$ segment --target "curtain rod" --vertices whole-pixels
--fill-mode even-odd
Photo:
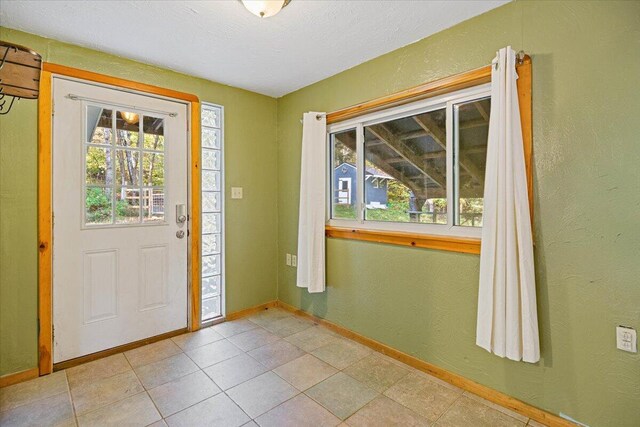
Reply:
[[[319,120],[323,118],[324,117],[326,117],[326,113],[322,114],[317,114],[316,116],[316,120]],[[303,119],[300,119],[300,123],[303,123]]]
[[[520,51],[516,53],[516,62],[518,66],[522,66],[527,58],[527,54],[524,50],[520,50]],[[491,67],[491,62],[489,65],[483,66],[469,71],[461,74],[467,74],[479,71],[486,68]],[[318,120],[323,117],[325,117],[329,114],[333,114],[336,112],[331,112],[333,113],[318,114],[316,117]],[[402,92],[409,90],[418,88],[419,86],[408,89]],[[300,123],[302,124],[304,120],[300,119]],[[364,104],[372,102],[370,100]],[[344,110],[351,108],[350,106]],[[362,105],[361,103],[357,105]],[[342,111],[341,109],[337,111]],[[420,86],[426,85],[424,84]]]
[[[160,114],[161,115],[167,115],[171,117],[176,117],[178,114],[175,112],[171,112],[138,107],[136,106],[130,106],[122,104],[119,104],[97,99],[86,97],[81,96],[70,93],[66,96],[69,99],[76,101],[85,101],[92,102],[104,105],[136,110],[144,112]]]

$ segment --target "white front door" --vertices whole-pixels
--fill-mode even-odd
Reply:
[[[187,185],[188,167],[187,108],[186,104],[55,77],[53,84],[53,291],[54,358],[56,363],[186,327],[188,282],[187,267]]]

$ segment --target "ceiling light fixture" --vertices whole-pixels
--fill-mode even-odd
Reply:
[[[259,17],[264,18],[270,17],[276,15],[282,9],[288,5],[292,0],[241,0],[245,8],[249,11],[255,15]]]
[[[139,115],[135,113],[129,112],[120,112],[120,114],[123,120],[127,123],[131,125],[136,125],[139,121]]]

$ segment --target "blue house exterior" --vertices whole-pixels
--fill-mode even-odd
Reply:
[[[357,202],[357,173],[355,165],[348,163],[342,163],[334,169],[333,179],[334,199],[334,204],[353,205]],[[374,168],[367,168],[365,172],[365,201],[368,208],[378,208],[385,209],[388,201],[388,181],[395,179],[381,171]]]

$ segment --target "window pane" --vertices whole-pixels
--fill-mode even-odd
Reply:
[[[86,184],[93,185],[109,186],[113,184],[112,152],[110,148],[103,147],[87,146],[86,151],[85,167],[86,179]]]
[[[91,225],[108,224],[112,223],[112,192],[111,188],[88,187],[86,190],[85,205],[85,216],[87,225]]]
[[[118,111],[116,117],[116,134],[117,132],[116,144],[121,146],[130,147],[138,147],[139,132],[140,120],[139,115],[135,113]]]
[[[377,221],[435,223],[447,224],[446,173],[446,112],[445,108],[433,111],[365,127],[365,178],[364,199],[366,206],[365,219]]]
[[[454,105],[455,129],[455,148],[454,157],[457,204],[456,225],[482,227],[484,183],[490,107],[490,97]]]
[[[148,186],[164,186],[164,154],[144,152],[143,155],[142,171],[143,177],[143,185]]]
[[[143,191],[143,222],[147,223],[152,222],[159,222],[164,221],[164,189],[152,188],[145,188]]]
[[[121,187],[116,192],[116,204],[115,208],[116,214],[116,224],[123,224],[140,223],[140,190],[136,188],[134,189]]]
[[[143,148],[147,149],[160,151],[164,150],[164,119],[148,116],[144,116],[143,121],[143,129],[144,135]]]
[[[357,188],[356,151],[356,129],[335,133],[331,135],[332,161],[332,218],[345,219],[356,219]]]
[[[139,164],[140,152],[132,150],[120,150],[119,148],[116,152],[116,182],[118,185],[129,186],[140,186],[139,175]]]
[[[112,110],[102,108],[95,106],[87,106],[87,137],[86,141],[95,144],[111,144],[112,138]]]

